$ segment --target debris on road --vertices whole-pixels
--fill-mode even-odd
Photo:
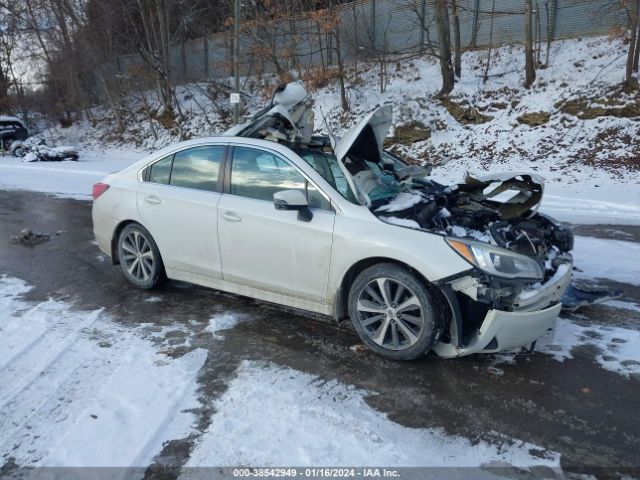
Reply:
[[[24,228],[18,234],[11,236],[10,242],[16,244],[21,244],[27,246],[35,246],[50,240],[53,236],[57,236],[68,231],[63,230],[59,230],[50,234],[34,231],[29,228]]]
[[[28,228],[25,228],[17,234],[11,237],[11,243],[24,245],[29,246],[34,246],[45,242],[51,240],[51,235],[39,232],[35,232]]]

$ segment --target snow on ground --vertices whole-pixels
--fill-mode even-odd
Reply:
[[[209,323],[205,330],[211,333],[214,337],[218,339],[224,339],[224,336],[220,335],[219,332],[226,330],[232,329],[241,321],[243,317],[233,313],[223,313],[212,316],[210,319]]]
[[[40,162],[26,163],[15,157],[8,155],[0,157],[0,188],[7,189],[31,190],[55,194],[59,196],[83,199],[91,199],[92,185],[99,181],[107,174],[121,170],[144,156],[144,153],[114,150],[103,152],[80,150],[80,157],[78,162],[67,161],[61,162]]]
[[[593,346],[599,351],[594,360],[603,368],[626,375],[633,374],[640,374],[640,331],[594,324],[587,327],[579,325],[567,319],[559,318],[553,331],[548,334],[537,342],[536,350],[549,354],[558,361],[573,358],[571,351],[580,346]],[[640,285],[640,244],[631,242],[576,236],[573,254],[575,264],[580,270],[574,272],[574,277],[591,280],[600,279],[607,279],[629,284]],[[640,310],[638,306],[630,302],[610,301],[606,305],[629,310]]]
[[[609,184],[602,188],[596,188],[589,180],[585,184],[565,185],[560,183],[548,184],[546,187],[540,211],[563,221],[579,224],[619,224],[640,225],[640,186],[630,182],[628,186],[621,183],[610,183],[605,179],[602,183]]]
[[[143,328],[116,324],[101,311],[75,311],[69,303],[53,300],[33,304],[20,298],[31,289],[20,279],[4,276],[0,277],[0,391],[0,460],[14,457],[17,464],[27,466],[147,466],[161,450],[163,442],[195,434],[193,415],[186,410],[198,407],[196,376],[206,360],[206,351],[199,348],[177,359],[158,355]],[[559,455],[551,451],[540,457],[538,446],[499,436],[498,444],[471,441],[436,428],[413,429],[400,426],[365,404],[367,392],[286,368],[249,362],[243,364],[226,392],[216,403],[211,425],[191,456],[189,466],[228,465],[392,465],[475,466],[498,463],[526,467],[541,465],[559,468]],[[216,332],[233,327],[240,317],[222,314],[212,317],[211,328]]]
[[[449,466],[467,467],[499,463],[523,467],[541,465],[559,468],[559,455],[548,451],[543,458],[529,451],[541,447],[505,437],[503,445],[494,445],[481,441],[476,443],[460,436],[448,435],[441,428],[418,429],[405,427],[392,422],[384,415],[371,408],[365,401],[368,392],[291,369],[246,360],[240,367],[225,393],[214,405],[215,410],[210,427],[196,444],[187,466],[323,466]]]
[[[562,362],[566,359],[573,358],[572,352],[576,347],[589,346],[595,347],[598,351],[595,357],[596,361],[602,368],[625,375],[635,374],[640,376],[640,332],[633,330],[615,327],[596,325],[585,327],[563,318],[559,318],[556,323],[553,332],[537,341],[536,350],[549,354],[556,360]]]
[[[605,301],[605,305],[620,309],[633,311],[636,312],[640,312],[640,304],[632,302],[621,301],[617,300],[610,300],[606,302]]]
[[[573,254],[575,266],[580,270],[574,272],[574,276],[578,278],[605,278],[624,283],[640,285],[640,244],[619,240],[610,240],[588,237],[576,236]]]
[[[54,300],[33,304],[19,298],[31,288],[19,279],[0,276],[0,412],[0,462],[14,456],[15,462],[23,466],[147,466],[161,449],[164,441],[185,437],[192,431],[193,415],[184,410],[198,406],[195,379],[206,358],[206,350],[195,350],[175,360],[158,355],[149,341],[144,339],[140,328],[126,327],[115,324],[101,311],[74,311],[69,304]]]
[[[625,328],[606,326],[595,323],[589,326],[583,326],[565,318],[558,318],[554,330],[537,341],[536,350],[551,355],[555,360],[562,361],[573,358],[572,351],[577,348],[587,346],[595,348],[598,352],[594,359],[602,368],[625,375],[640,375],[640,331]],[[629,284],[640,285],[640,244],[624,241],[575,236],[574,265],[580,270],[574,270],[574,277],[587,280],[606,279]],[[630,302],[611,300],[604,304],[611,307],[640,312],[640,306]],[[514,356],[507,354],[494,355],[495,364],[512,362]]]

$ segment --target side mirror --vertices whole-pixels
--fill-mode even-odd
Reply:
[[[278,210],[293,210],[298,212],[298,220],[308,222],[312,220],[313,214],[309,208],[307,199],[304,193],[299,190],[284,190],[273,194],[274,207]]]

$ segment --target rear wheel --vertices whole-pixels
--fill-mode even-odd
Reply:
[[[166,279],[163,265],[158,248],[149,232],[141,226],[137,224],[130,224],[125,227],[120,234],[118,240],[118,256],[121,268],[126,278],[137,287],[143,289],[151,289],[156,287],[163,283]]]
[[[352,285],[349,296],[349,314],[353,324],[361,339],[374,351],[386,357],[397,360],[413,360],[427,353],[433,345],[439,331],[440,313],[438,306],[427,289],[419,279],[407,270],[395,264],[386,263],[369,267],[358,275]]]
[[[7,137],[2,139],[2,149],[6,152],[10,151],[11,144],[15,141],[15,138],[11,137]]]

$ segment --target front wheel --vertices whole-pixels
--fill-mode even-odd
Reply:
[[[27,152],[26,151],[24,147],[20,146],[17,146],[13,151],[13,155],[16,157],[21,158],[25,156]]]
[[[153,239],[148,231],[138,224],[130,224],[125,227],[120,234],[118,240],[118,256],[121,268],[126,278],[137,287],[143,289],[151,289],[156,287],[163,283],[166,278],[162,261],[159,251]]]
[[[433,345],[439,332],[441,320],[438,304],[420,280],[406,269],[394,264],[389,263],[375,265],[366,269],[357,276],[351,287],[348,303],[349,315],[356,330],[363,342],[372,350],[386,357],[396,360],[413,360],[427,353]]]

